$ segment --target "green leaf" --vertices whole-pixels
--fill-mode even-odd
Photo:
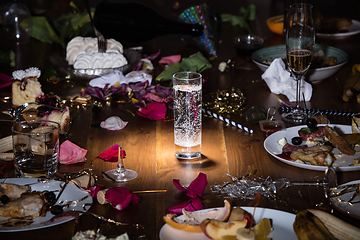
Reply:
[[[54,42],[62,44],[60,39],[51,26],[45,17],[40,16],[38,17],[32,17],[32,27],[31,36],[43,42],[50,43],[50,44]]]
[[[184,58],[182,61],[183,65],[183,69],[187,71],[199,72],[199,73],[205,70],[206,69],[211,68],[212,66],[208,60],[200,53],[202,52],[197,52],[197,53],[193,55],[188,58]]]
[[[247,21],[250,21],[255,20],[256,14],[256,7],[254,4],[250,4],[247,8],[243,7],[241,7],[239,11],[239,15],[225,14],[221,14],[221,18],[223,22],[232,22],[230,23],[234,26],[238,25],[243,28],[245,28],[250,34],[251,32],[251,30]]]
[[[202,52],[197,52],[197,53],[187,58],[183,58],[181,62],[177,63],[175,63],[165,68],[165,70],[156,77],[156,80],[159,81],[172,80],[172,77],[174,73],[182,71],[202,72],[204,70],[212,67],[211,63],[200,53]]]
[[[318,128],[312,128],[304,127],[300,129],[300,131],[306,134],[315,132],[317,129]]]
[[[175,63],[165,68],[165,70],[159,74],[156,78],[157,81],[171,80],[174,73],[184,71],[184,69],[182,69],[183,65],[182,63]]]
[[[248,7],[249,14],[248,16],[248,20],[252,21],[255,20],[256,16],[256,6],[254,4],[250,4]]]

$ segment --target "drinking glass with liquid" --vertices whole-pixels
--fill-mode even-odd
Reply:
[[[42,177],[50,177],[57,172],[59,153],[59,131],[60,127],[59,123],[43,120],[30,120],[28,121],[23,121],[15,123],[12,128],[13,145],[15,172],[17,177],[29,177],[33,178]]]
[[[174,105],[174,131],[175,153],[175,157],[182,159],[191,159],[201,157],[201,146],[202,124],[202,75],[195,72],[180,72],[173,75]]]

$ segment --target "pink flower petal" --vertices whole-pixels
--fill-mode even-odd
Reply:
[[[72,164],[86,161],[86,159],[85,155],[87,154],[87,150],[81,148],[68,140],[65,140],[60,146],[60,153],[59,162],[62,164]]]
[[[201,200],[197,199],[192,199],[185,202],[175,206],[168,208],[168,212],[176,214],[182,214],[182,210],[183,208],[188,211],[193,211],[202,210],[203,208],[203,206]]]
[[[162,57],[159,62],[159,63],[168,65],[172,65],[174,63],[180,62],[181,58],[181,55],[171,55],[173,56]]]
[[[197,178],[193,181],[191,183],[188,188],[189,191],[190,189],[192,193],[200,197],[204,196],[203,195],[204,190],[208,182],[207,183],[207,179],[206,174],[200,172]],[[189,194],[188,195],[189,197]]]
[[[109,130],[119,130],[124,129],[128,122],[123,121],[122,119],[117,116],[114,116],[110,117],[100,123],[100,127]]]
[[[196,198],[198,196],[202,198],[205,187],[206,186],[208,182],[207,181],[206,174],[202,173],[199,173],[199,174],[195,180],[193,180],[187,188],[180,185],[180,181],[177,179],[173,179],[173,183],[178,190],[183,191],[187,191],[186,195],[192,198]]]
[[[118,160],[118,148],[121,147],[117,144],[115,144],[107,150],[101,153],[98,157],[106,161],[113,162],[119,161]],[[124,159],[126,156],[126,154],[125,150],[122,150],[122,153]]]
[[[141,108],[137,110],[137,114],[140,116],[153,120],[160,120],[164,118],[166,114],[167,110],[166,105],[165,103],[152,102],[146,107]]]
[[[150,92],[148,93],[143,97],[146,98],[147,98],[156,102],[164,102],[164,98],[160,97],[157,95],[153,93]]]
[[[115,188],[108,189],[105,194],[105,197],[115,209],[120,210],[122,210],[129,206],[132,203],[139,203],[140,199],[138,196],[132,193],[128,190],[122,187],[113,187]]]

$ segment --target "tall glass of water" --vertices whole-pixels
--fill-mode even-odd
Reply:
[[[174,131],[175,153],[175,157],[182,159],[188,159],[199,158],[201,155],[202,116],[202,75],[195,72],[181,72],[173,74],[174,104]]]

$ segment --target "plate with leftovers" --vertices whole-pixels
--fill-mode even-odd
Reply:
[[[339,70],[343,65],[347,63],[348,59],[348,54],[342,50],[334,47],[316,44],[315,43],[314,52],[314,57],[309,70],[305,77],[307,81],[315,83],[320,81],[331,76]],[[278,58],[282,58],[286,62],[286,45],[278,45],[262,48],[254,52],[251,56],[252,60],[262,71],[266,71],[274,59]]]
[[[305,169],[320,171],[324,171],[328,166],[323,166],[313,165],[307,161],[295,161],[290,159],[289,155],[283,154],[283,142],[286,138],[286,142],[292,146],[291,142],[293,137],[299,137],[299,129],[308,127],[306,125],[297,126],[288,128],[274,133],[264,140],[264,147],[267,152],[274,157],[279,160],[287,164],[297,167]],[[356,160],[360,158],[359,146],[355,146],[355,154],[352,156],[343,154],[336,148],[333,149],[328,153],[335,159],[333,164],[334,168],[338,171],[356,171],[360,170],[360,164],[358,164],[358,160]],[[347,134],[352,133],[351,126],[349,125],[343,125],[329,124],[328,126],[332,127],[338,134]],[[301,145],[306,145],[310,147],[314,146],[322,141],[303,141]],[[317,128],[325,127],[325,124],[319,124]]]
[[[321,38],[336,39],[346,38],[356,34],[360,33],[360,22],[356,20],[352,20],[352,24],[349,25],[341,28],[336,32],[330,33],[324,32],[320,32],[316,31],[316,36]]]
[[[360,180],[356,180],[338,186],[337,188],[331,190],[329,196],[330,202],[333,207],[340,212],[344,214],[355,218],[360,219],[360,199],[359,192]]]
[[[34,204],[24,205],[23,206],[29,206],[29,208],[25,210],[25,207],[21,208],[24,211],[33,211],[31,217],[22,217],[18,218],[14,217],[4,217],[4,215],[0,216],[0,232],[11,232],[31,230],[44,228],[61,224],[74,219],[72,218],[65,218],[51,219],[55,216],[50,211],[46,211],[44,216],[39,216],[35,211],[43,206],[43,202],[38,197],[37,193],[46,191],[53,192],[57,196],[62,186],[64,186],[64,182],[51,180],[46,182],[38,182],[38,178],[9,178],[5,179],[0,179],[0,190],[4,190],[7,185],[5,184],[15,184],[15,189],[22,189],[21,191],[31,192],[30,194],[26,193],[21,195],[21,198],[16,197],[15,191],[11,191],[14,193],[14,200],[9,191],[7,194],[11,200],[9,203],[17,204],[19,199],[24,203],[29,196],[33,198],[29,200],[35,200],[36,207]],[[83,205],[86,204],[85,208],[88,209],[92,203],[92,199],[89,193],[72,184],[67,184],[56,204],[63,202],[62,206],[69,202],[69,206],[64,207],[63,211],[77,211],[84,212]],[[0,203],[0,214],[6,214],[9,205]],[[40,195],[42,200],[43,196],[44,195]]]
[[[272,219],[273,227],[273,231],[267,237],[278,240],[295,240],[297,239],[293,229],[293,223],[295,219],[295,215],[290,213],[277,210],[270,209],[258,207],[257,206],[254,217],[255,222],[259,222],[263,218],[267,218]],[[210,239],[202,233],[187,232],[170,227],[168,224],[164,224],[160,231],[160,240],[186,240],[190,239],[195,240],[206,240]],[[253,207],[240,207],[248,212],[252,214],[254,209]],[[208,211],[213,209],[205,209],[199,211]],[[179,216],[178,218],[184,220],[183,216]]]

